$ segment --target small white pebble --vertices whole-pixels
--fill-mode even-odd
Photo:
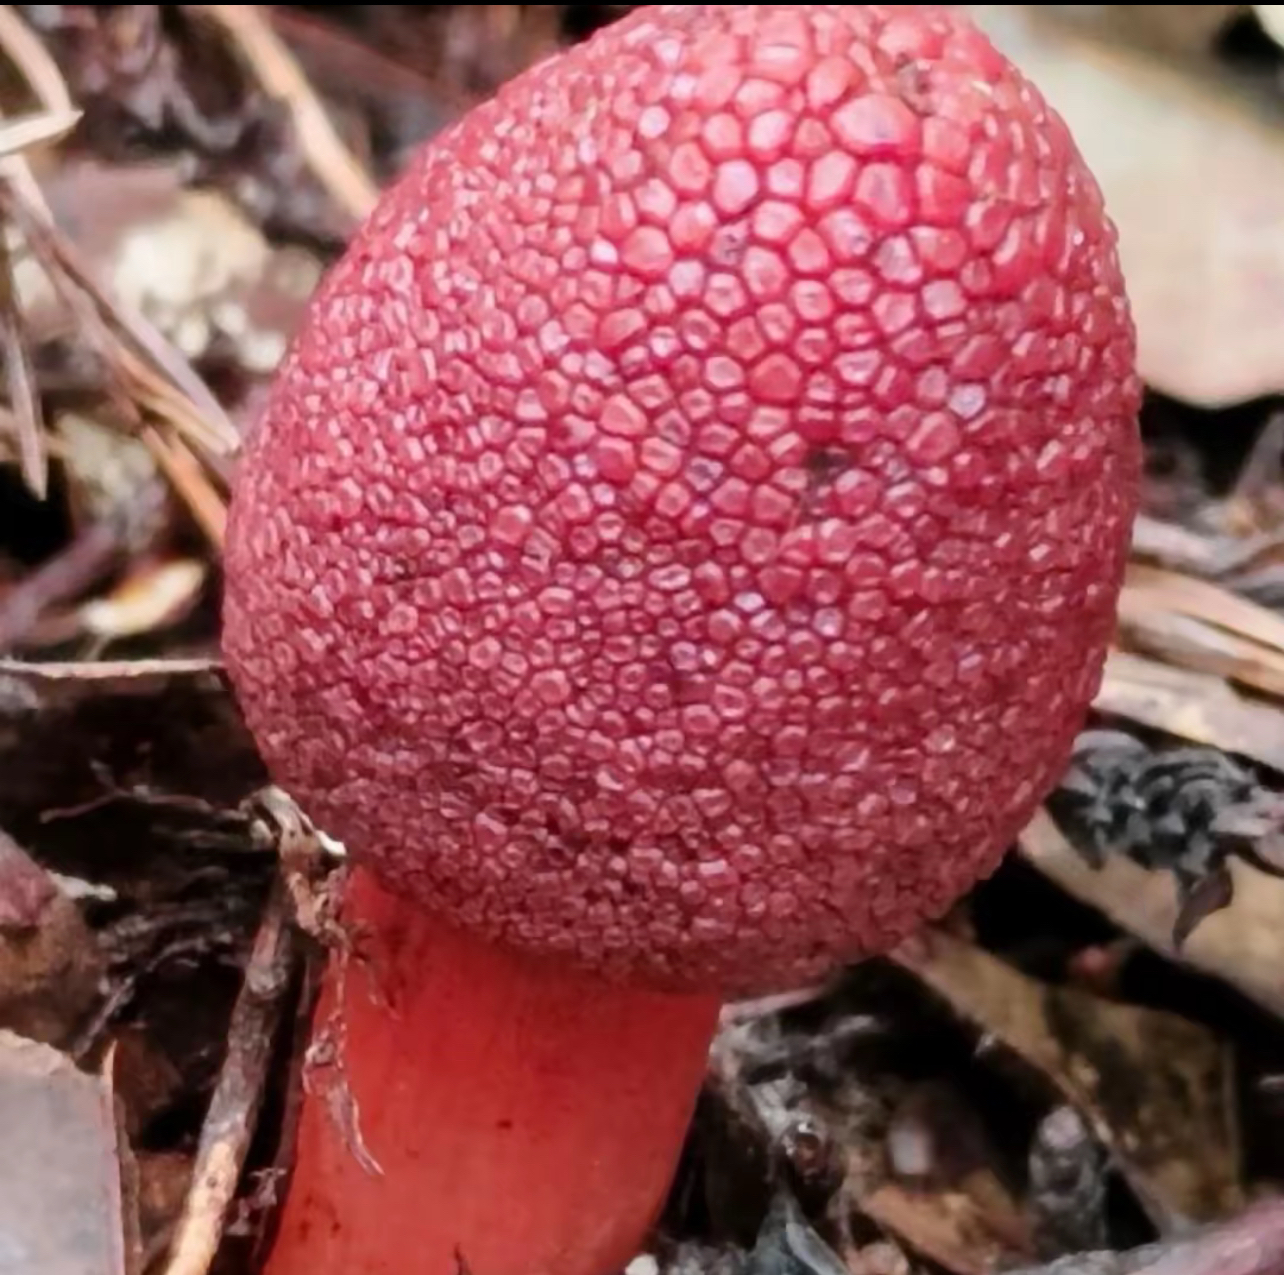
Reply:
[[[656,1258],[650,1255],[643,1255],[636,1258],[626,1269],[625,1275],[659,1275],[659,1264]]]

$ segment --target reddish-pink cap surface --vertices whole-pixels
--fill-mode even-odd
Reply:
[[[1065,129],[1036,92],[952,6],[674,5],[640,10],[597,38],[530,71],[431,144],[388,195],[320,290],[242,466],[227,541],[226,654],[246,715],[276,776],[327,829],[434,910],[495,939],[575,957],[604,972],[741,991],[779,986],[891,945],[991,870],[1058,773],[1099,681],[1135,506],[1139,463],[1132,327],[1102,199]]]

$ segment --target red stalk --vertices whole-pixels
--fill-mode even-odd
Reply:
[[[355,1100],[364,1144],[383,1172],[375,1176],[354,1156],[321,1093],[305,1097],[294,1176],[265,1275],[613,1275],[637,1254],[663,1203],[696,1099],[721,1002],[718,996],[680,996],[608,985],[583,973],[503,951],[446,927],[357,873],[348,888],[346,913],[365,927],[373,966],[351,965],[342,981],[333,962],[317,1017],[324,1024],[342,995],[345,1079]]]

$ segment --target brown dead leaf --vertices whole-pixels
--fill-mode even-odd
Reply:
[[[957,1275],[985,1275],[1036,1255],[1031,1223],[1018,1199],[994,1166],[1002,1160],[976,1111],[955,1092],[938,1084],[914,1087],[894,1112],[886,1142],[888,1177],[860,1195],[860,1209],[909,1248]]]
[[[1012,1264],[1012,1249],[1000,1241],[987,1226],[985,1216],[971,1197],[961,1192],[917,1190],[895,1183],[885,1183],[861,1199],[861,1210],[888,1232],[902,1240],[910,1249],[956,1275],[989,1275]]]
[[[160,1252],[181,1215],[185,1199],[190,1186],[193,1160],[185,1153],[163,1152],[159,1153],[140,1153],[138,1157],[140,1226],[146,1252]]]
[[[71,410],[54,414],[49,435],[57,445],[68,490],[66,495],[74,524],[80,528],[105,520],[120,519],[129,529],[126,538],[131,547],[144,550],[162,535],[168,523],[169,506],[162,502],[145,500],[148,489],[159,486],[159,468],[142,440],[91,415]]]
[[[196,456],[182,439],[169,436],[149,426],[144,428],[141,435],[159,469],[166,475],[175,491],[179,493],[217,555],[221,555],[227,520],[227,502],[224,496],[213,486]]]
[[[844,1260],[851,1275],[913,1275],[914,1270],[907,1256],[896,1246],[888,1242],[879,1242],[847,1250],[844,1254]]]
[[[186,189],[177,165],[150,164],[120,165],[84,157],[58,166],[45,179],[44,188],[57,221],[87,257],[114,296],[148,320],[189,359],[205,358],[217,340],[227,347],[251,373],[266,374],[274,368],[320,274],[320,262],[302,249],[270,246],[261,232],[227,197],[212,189]],[[68,322],[39,266],[27,262],[19,276],[24,308],[46,333]]]
[[[1234,887],[1232,905],[1204,920],[1187,939],[1179,955],[1173,945],[1173,932],[1180,905],[1170,875],[1152,872],[1120,856],[1109,859],[1102,869],[1094,869],[1074,850],[1047,814],[1039,814],[1022,835],[1019,849],[1024,858],[1069,894],[1092,907],[1163,955],[1228,983],[1272,1013],[1284,1017],[1284,883],[1233,860],[1229,865]]]
[[[1239,535],[1220,530],[1216,533],[1192,526],[1153,517],[1143,512],[1133,522],[1132,560],[1186,573],[1205,579],[1217,578],[1249,569],[1264,560],[1270,561],[1279,550],[1279,536],[1272,533],[1253,535],[1257,528],[1251,525],[1239,528]],[[1224,514],[1218,522],[1247,521],[1225,506],[1209,505],[1208,513]],[[1268,471],[1262,484],[1264,496],[1275,495],[1272,474]],[[1272,419],[1271,430],[1284,426],[1284,416]],[[1252,509],[1249,518],[1258,513]]]
[[[1224,678],[1163,663],[1136,654],[1112,651],[1095,704],[1098,710],[1189,741],[1235,754],[1284,773],[1284,712],[1272,704],[1253,699],[1234,689]]]
[[[186,618],[198,602],[208,574],[208,565],[190,557],[140,563],[107,595],[84,604],[78,611],[83,631],[103,645],[124,639],[152,633]]]
[[[1284,5],[1252,5],[1252,10],[1262,28],[1276,43],[1284,45]]]
[[[1205,1028],[1167,1013],[1099,999],[1076,989],[1042,985],[980,949],[941,931],[931,931],[904,945],[894,959],[991,1040],[1000,1042],[1048,1079],[1112,1151],[1119,1169],[1157,1225],[1164,1229],[1183,1223],[1218,1219],[1242,1204],[1237,1134],[1231,1100],[1233,1069],[1227,1051]]]
[[[1140,600],[1147,609],[1166,608],[1218,627],[1277,652],[1284,652],[1284,617],[1221,586],[1181,572],[1134,564],[1128,570],[1125,593]]]
[[[17,831],[21,822],[45,818],[48,812],[104,800],[116,788],[144,785],[149,791],[199,794],[208,801],[233,807],[266,782],[261,763],[215,662],[207,660],[32,664],[0,659],[0,817]]]
[[[81,112],[73,109],[44,112],[10,120],[0,123],[0,158],[7,158],[31,148],[59,140],[74,128],[81,118]]]
[[[1223,586],[1181,572],[1134,564],[1129,570],[1118,608],[1121,631],[1133,644],[1174,664],[1220,675],[1275,696],[1284,697],[1284,618]]]
[[[0,1027],[44,1043],[64,1047],[71,1044],[97,999],[105,962],[95,936],[85,923],[78,908],[53,879],[10,838],[0,830]]]
[[[1095,40],[1082,29],[1043,13],[1039,5],[970,5],[998,45],[1029,74],[1066,120],[1104,190],[1107,207],[1120,228],[1123,265],[1138,322],[1141,371],[1154,386],[1182,400],[1213,406],[1284,390],[1284,199],[1284,130],[1270,112],[1230,76],[1186,73],[1125,45]]]
[[[112,1047],[115,1054],[114,1078],[125,1132],[132,1139],[138,1139],[150,1122],[159,1118],[182,1097],[184,1077],[174,1062],[151,1037],[145,1024],[129,1023],[115,1028]],[[184,1156],[190,1174],[191,1157],[185,1151]]]
[[[1165,53],[1187,56],[1208,54],[1212,45],[1232,19],[1249,7],[1235,4],[1146,5],[1104,4],[1100,5],[1051,5],[1047,7],[1101,38],[1127,41]]]
[[[52,1048],[0,1031],[0,1163],[6,1166],[0,1200],[0,1270],[48,1275],[135,1275],[140,1266],[136,1223],[129,1215],[134,1206],[127,1187],[110,1080],[78,1071],[67,1058]]]

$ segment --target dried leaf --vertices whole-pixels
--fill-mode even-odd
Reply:
[[[1112,857],[1123,856],[1149,870],[1171,874],[1179,891],[1179,914],[1175,923],[1174,942],[1179,949],[1199,922],[1233,902],[1233,880],[1226,867],[1234,856],[1263,872],[1284,876],[1271,862],[1284,825],[1284,798],[1264,787],[1260,775],[1220,750],[1195,746],[1153,748],[1127,731],[1092,730],[1081,732],[1064,776],[1045,806],[1089,864],[1099,869]]]
[[[44,916],[57,897],[58,891],[52,879],[4,832],[0,830],[0,936],[28,936],[38,930]],[[8,981],[0,977],[0,990],[8,987]]]
[[[1181,901],[1171,877],[1149,871],[1120,857],[1112,858],[1100,869],[1091,868],[1068,842],[1047,814],[1040,814],[1023,833],[1019,845],[1024,858],[1072,896],[1095,909],[1158,952],[1226,982],[1275,1015],[1284,1017],[1284,907],[1284,881],[1267,876],[1240,862],[1230,864],[1234,890],[1234,904],[1201,922],[1178,954],[1172,941]]]
[[[1183,895],[1174,924],[1173,937],[1174,948],[1178,953],[1183,949],[1196,929],[1213,915],[1231,906],[1234,898],[1234,883],[1227,864],[1223,862]]]
[[[78,112],[57,62],[44,43],[18,12],[18,6],[0,6],[0,42],[6,55],[21,72],[31,90],[50,114],[63,116]]]
[[[214,487],[191,450],[183,440],[176,437],[169,438],[151,427],[146,427],[141,435],[157,465],[184,500],[196,521],[217,553],[221,554],[227,519],[227,504]]]
[[[1205,1028],[1167,1013],[1098,999],[1077,990],[1039,984],[985,952],[943,932],[933,931],[901,947],[895,959],[988,1038],[1001,1042],[1044,1075],[1083,1116],[1113,1154],[1117,1165],[1159,1227],[1220,1218],[1243,1202],[1238,1175],[1238,1144],[1230,1102],[1233,1067],[1226,1050]]]
[[[889,1126],[883,1153],[890,1177],[860,1195],[860,1210],[910,1249],[958,1275],[984,1275],[1035,1256],[1030,1223],[997,1167],[1002,1159],[981,1116],[957,1093],[943,1085],[930,1083],[914,1087],[896,1108]]]
[[[0,124],[0,158],[15,155],[33,147],[58,140],[73,129],[82,116],[78,109],[53,112],[43,112],[25,117],[12,119]]]
[[[204,359],[216,345],[255,375],[273,371],[321,274],[320,262],[304,249],[270,246],[260,229],[219,190],[186,188],[178,163],[116,164],[83,157],[60,165],[43,183],[58,224],[76,244],[111,294],[150,322],[190,360]],[[22,269],[21,284],[25,308],[45,333],[56,331],[63,319],[48,280],[33,262]]]
[[[1284,618],[1222,586],[1180,572],[1135,564],[1128,571],[1124,592],[1124,605],[1135,610],[1154,611],[1165,610],[1195,619],[1265,648],[1269,656],[1284,653]]]
[[[1249,698],[1232,688],[1224,678],[1173,666],[1133,654],[1115,652],[1110,655],[1095,706],[1098,711],[1128,719],[1143,726],[1244,757],[1284,773],[1284,710]]]
[[[49,459],[41,399],[32,364],[28,340],[17,299],[14,260],[6,241],[0,241],[0,352],[3,356],[5,393],[12,416],[12,430],[15,435],[21,471],[26,485],[39,501],[47,496]]]
[[[151,633],[189,615],[199,598],[208,574],[207,564],[194,559],[178,559],[164,562],[146,564],[133,571],[106,596],[84,604],[79,610],[79,618],[85,632],[105,643]]]
[[[46,818],[48,812],[102,800],[113,792],[104,779],[103,764],[110,760],[110,781],[120,789],[142,783],[151,791],[196,794],[232,808],[266,781],[258,756],[215,664],[208,660],[115,662],[35,665],[0,659],[0,817],[17,831],[20,821]]]
[[[145,406],[213,456],[235,455],[241,440],[217,397],[174,346],[142,315],[103,289],[80,249],[58,225],[29,167],[19,157],[2,161],[9,184],[0,184],[0,200],[57,290],[62,302],[84,328],[81,338],[93,341],[108,360],[111,373],[133,394],[125,399]]]
[[[107,966],[96,938],[83,919],[79,909],[50,876],[9,837],[0,830],[0,1028],[57,1047],[68,1047],[83,1027],[100,993],[100,982]]]
[[[1164,53],[1183,55],[1207,54],[1216,38],[1246,6],[1235,4],[1185,4],[1145,5],[1103,4],[1099,5],[1050,5],[1045,7],[1071,20],[1084,29],[1104,39],[1130,41]]]
[[[170,1235],[181,1214],[192,1176],[192,1157],[182,1152],[150,1153],[142,1150],[138,1155],[140,1227],[146,1252],[159,1251]]]
[[[1252,5],[1252,10],[1262,28],[1269,36],[1279,44],[1284,45],[1284,5]]]
[[[898,1238],[911,1250],[956,1275],[987,1275],[1011,1265],[1013,1250],[987,1228],[984,1216],[970,1197],[962,1193],[911,1189],[897,1183],[885,1183],[861,1199],[861,1209],[881,1227]]]
[[[1152,385],[1183,401],[1215,406],[1284,390],[1284,239],[1278,232],[1284,217],[1284,133],[1231,77],[1186,74],[1121,44],[1107,45],[1027,4],[971,6],[998,44],[1030,75],[1065,118],[1102,186],[1108,208],[1120,228],[1122,260],[1138,322],[1141,370]]]
[[[1146,563],[1205,578],[1215,578],[1250,569],[1263,559],[1270,560],[1280,550],[1280,537],[1278,533],[1242,537],[1238,535],[1216,534],[1178,523],[1161,520],[1142,513],[1133,521],[1132,560],[1138,563]],[[1273,417],[1268,429],[1284,434],[1284,416]],[[1273,479],[1268,472],[1262,485],[1265,494],[1275,495]]]
[[[0,1031],[0,1164],[5,1165],[4,1188],[0,1193],[0,1270],[17,1275],[131,1275],[138,1270],[137,1222],[126,1215],[131,1204],[125,1187],[112,1091],[108,1078],[81,1073],[58,1051]]]
[[[188,5],[190,11],[213,21],[225,31],[263,91],[286,108],[296,131],[298,143],[309,164],[334,199],[356,223],[370,212],[378,198],[378,187],[335,130],[332,120],[287,46],[274,30],[267,10],[255,5]]]

